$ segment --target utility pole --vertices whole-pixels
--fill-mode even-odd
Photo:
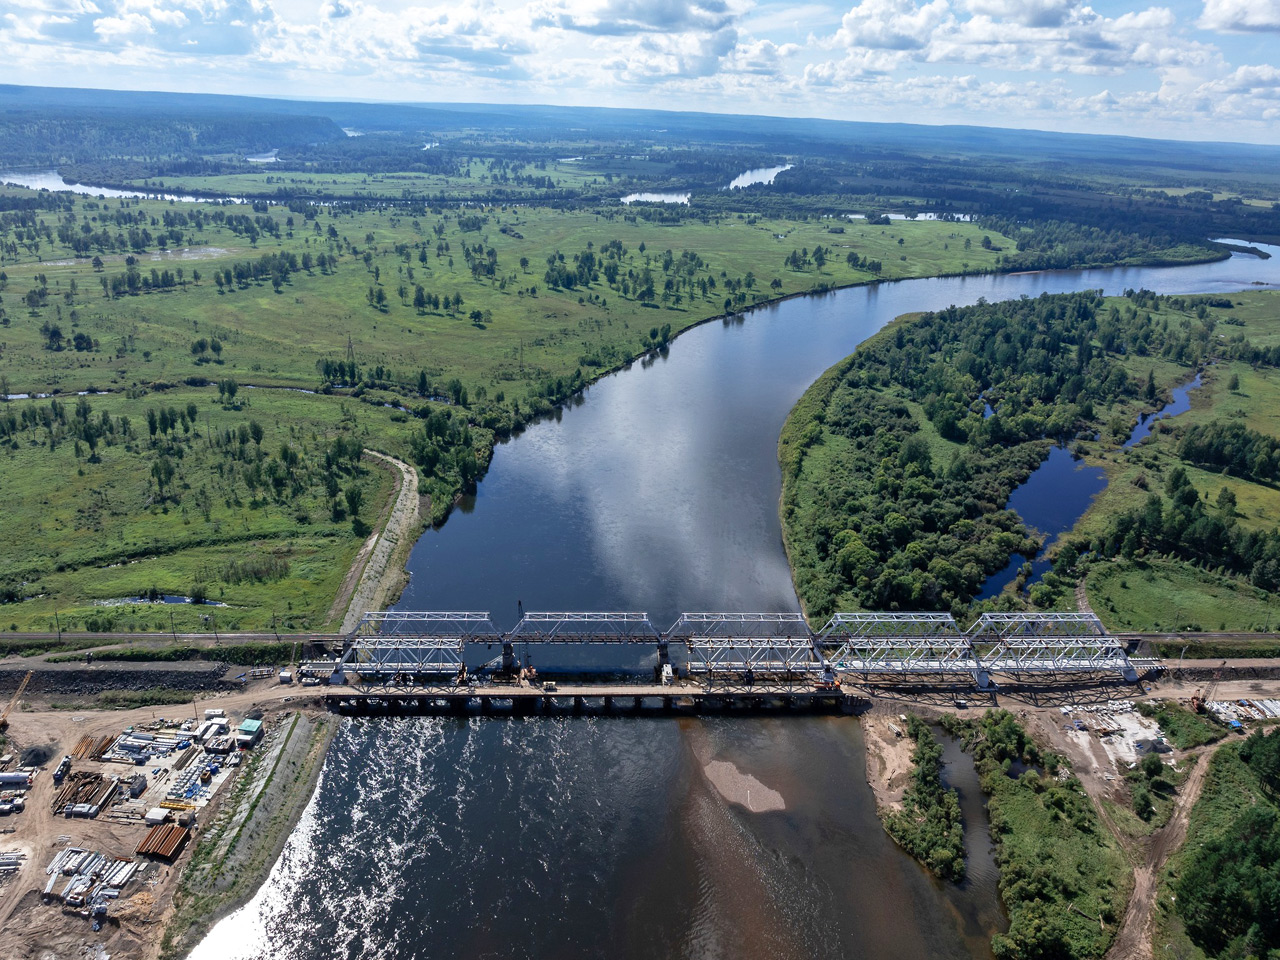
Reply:
[[[57,626],[58,640],[61,641],[62,637],[62,633],[58,611],[55,608],[55,621]]]
[[[173,611],[170,612],[171,624],[171,631],[176,644],[177,641],[176,625]]]

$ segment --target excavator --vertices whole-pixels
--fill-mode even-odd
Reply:
[[[28,671],[20,683],[17,689],[8,704],[0,715],[0,731],[6,730],[8,726],[8,718],[11,712],[19,701],[33,675],[33,671]]]

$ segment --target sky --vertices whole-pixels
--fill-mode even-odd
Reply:
[[[1280,143],[1280,0],[1179,0],[1156,6],[1106,0],[874,0],[784,3],[774,0],[149,0],[0,0],[0,45],[4,83],[388,101],[527,103],[635,107],[858,120],[969,124],[1187,139]]]

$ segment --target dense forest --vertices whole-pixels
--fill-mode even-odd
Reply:
[[[1253,733],[1243,744],[1226,746],[1213,757],[1204,792],[1192,814],[1190,831],[1172,882],[1176,909],[1194,943],[1210,957],[1270,957],[1280,950],[1280,812],[1276,809],[1280,788],[1280,731]]]
[[[1193,368],[1212,356],[1255,353],[1245,341],[1215,339],[1216,322],[1198,298],[1160,298],[1148,291],[1131,291],[1118,303],[1089,292],[949,309],[900,323],[878,335],[818,381],[792,412],[778,447],[784,475],[783,522],[798,591],[810,616],[821,619],[838,608],[966,610],[987,575],[1003,567],[1015,552],[1029,556],[1027,529],[1004,507],[1012,490],[1040,463],[1051,445],[1104,433],[1123,438],[1131,422],[1113,411],[1158,400],[1153,380],[1133,371],[1155,358]],[[1164,498],[1154,494],[1143,509],[1115,517],[1108,533],[1092,543],[1069,544],[1059,556],[1065,573],[1089,550],[1095,558],[1155,550],[1251,576],[1255,584],[1271,590],[1280,571],[1280,533],[1237,530],[1229,497],[1210,509],[1176,472]],[[1236,430],[1202,429],[1189,433],[1182,446],[1190,459],[1249,457],[1247,469],[1274,472],[1273,447]],[[1053,580],[1032,590],[1031,601],[1049,605],[1059,597]],[[1214,440],[1220,433],[1237,439],[1232,446]]]
[[[1175,262],[1226,256],[1216,237],[1280,243],[1280,212],[1275,204],[1246,200],[1275,194],[1275,148],[1234,144],[1215,147],[1029,132],[740,117],[732,118],[640,111],[462,105],[402,106],[0,87],[0,167],[54,168],[72,181],[124,188],[183,180],[186,191],[216,196],[216,178],[264,171],[246,157],[272,150],[277,152],[264,181],[237,184],[248,195],[285,201],[362,201],[374,196],[362,180],[317,182],[330,175],[416,174],[440,178],[376,200],[380,203],[531,201],[566,208],[616,206],[622,189],[689,191],[689,204],[635,213],[676,223],[744,213],[766,216],[821,217],[889,212],[970,218],[1016,242],[1002,252],[998,269],[1013,270]],[[749,191],[724,189],[742,170],[786,164],[791,168]],[[556,162],[568,154],[584,175],[566,178]],[[1162,190],[1171,181],[1221,189]]]

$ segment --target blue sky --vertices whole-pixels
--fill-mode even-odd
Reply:
[[[1179,0],[1161,5],[1063,0],[876,0],[782,3],[768,0],[109,0],[0,0],[0,48],[6,53],[6,82],[344,99],[558,103],[929,123],[961,123],[1193,139],[1280,143],[1280,0]]]

